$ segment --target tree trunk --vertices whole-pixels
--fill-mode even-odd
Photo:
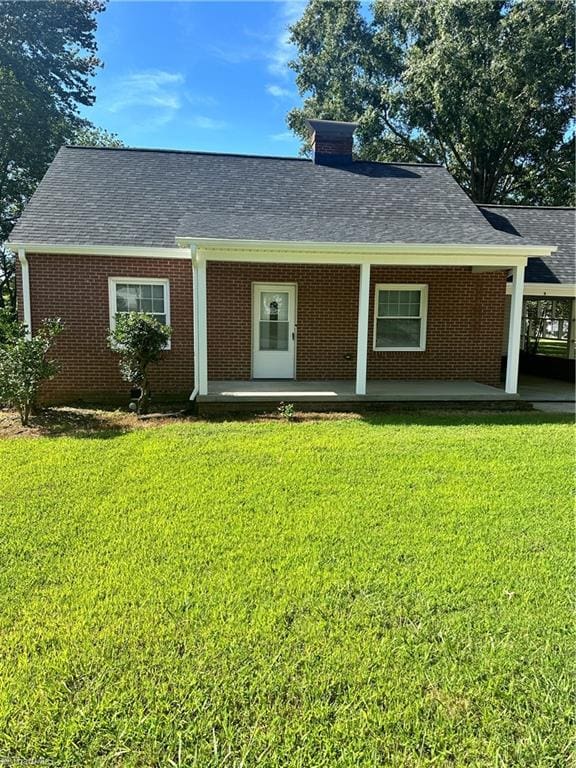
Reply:
[[[26,402],[18,406],[18,409],[22,426],[29,426],[30,408],[30,403]]]
[[[141,386],[141,392],[140,396],[137,401],[137,414],[140,415],[147,413],[149,407],[150,401],[150,388],[148,379],[145,374]]]

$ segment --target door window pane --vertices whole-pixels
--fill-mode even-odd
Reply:
[[[289,348],[289,323],[273,320],[264,320],[259,322],[259,349],[262,351],[287,351]]]
[[[288,321],[289,305],[289,292],[274,292],[262,291],[260,294],[260,319],[263,321],[277,322],[282,321]]]

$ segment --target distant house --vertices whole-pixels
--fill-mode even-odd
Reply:
[[[118,313],[134,310],[147,311],[173,327],[172,344],[155,372],[154,391],[159,396],[197,398],[200,403],[216,399],[477,399],[512,398],[517,391],[525,269],[544,285],[546,275],[556,275],[563,290],[573,291],[574,280],[555,228],[530,229],[531,210],[475,206],[443,166],[353,161],[352,151],[354,124],[310,120],[314,158],[304,159],[136,149],[61,148],[11,235],[11,245],[19,253],[21,316],[33,330],[45,316],[61,316],[67,325],[58,347],[63,370],[44,393],[47,400],[102,400],[124,395],[126,386],[119,377],[116,358],[106,347],[106,336]],[[507,338],[505,384],[500,388],[503,337]],[[569,228],[574,214],[562,214]]]

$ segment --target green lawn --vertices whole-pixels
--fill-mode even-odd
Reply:
[[[567,417],[544,414],[394,416],[314,422],[182,423],[124,434],[3,440],[0,444],[0,760],[3,765],[28,760],[59,768],[196,766],[301,768],[567,766],[570,752],[574,644],[572,640],[572,428]]]
[[[568,344],[567,340],[545,339],[540,339],[538,343],[537,354],[546,356],[559,357],[567,357],[568,353]]]

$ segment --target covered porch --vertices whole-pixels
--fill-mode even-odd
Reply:
[[[507,401],[517,399],[522,301],[525,266],[530,255],[543,255],[551,250],[546,247],[409,244],[309,243],[261,241],[229,241],[193,238],[179,240],[179,245],[188,245],[192,251],[194,290],[195,387],[191,397],[201,403],[248,402],[459,402]],[[299,312],[286,317],[286,348],[291,350],[295,365],[288,376],[270,369],[256,374],[254,351],[258,349],[258,285],[267,290],[272,282],[288,297],[292,289]],[[378,343],[379,316],[375,309],[379,289],[419,290],[420,342],[407,347],[392,347]],[[476,362],[484,353],[500,359],[501,325],[491,315],[483,296],[502,298],[502,321],[507,274],[511,276],[511,306],[508,318],[508,360],[504,389],[500,388],[491,363],[489,376]],[[501,277],[491,282],[491,295],[481,289],[482,273],[498,273]],[[346,347],[321,357],[333,339],[346,338]],[[324,303],[332,294],[342,297],[341,311]],[[317,270],[333,269],[320,291]],[[458,353],[452,353],[451,339],[459,339]],[[442,288],[445,280],[452,282],[450,290]]]

